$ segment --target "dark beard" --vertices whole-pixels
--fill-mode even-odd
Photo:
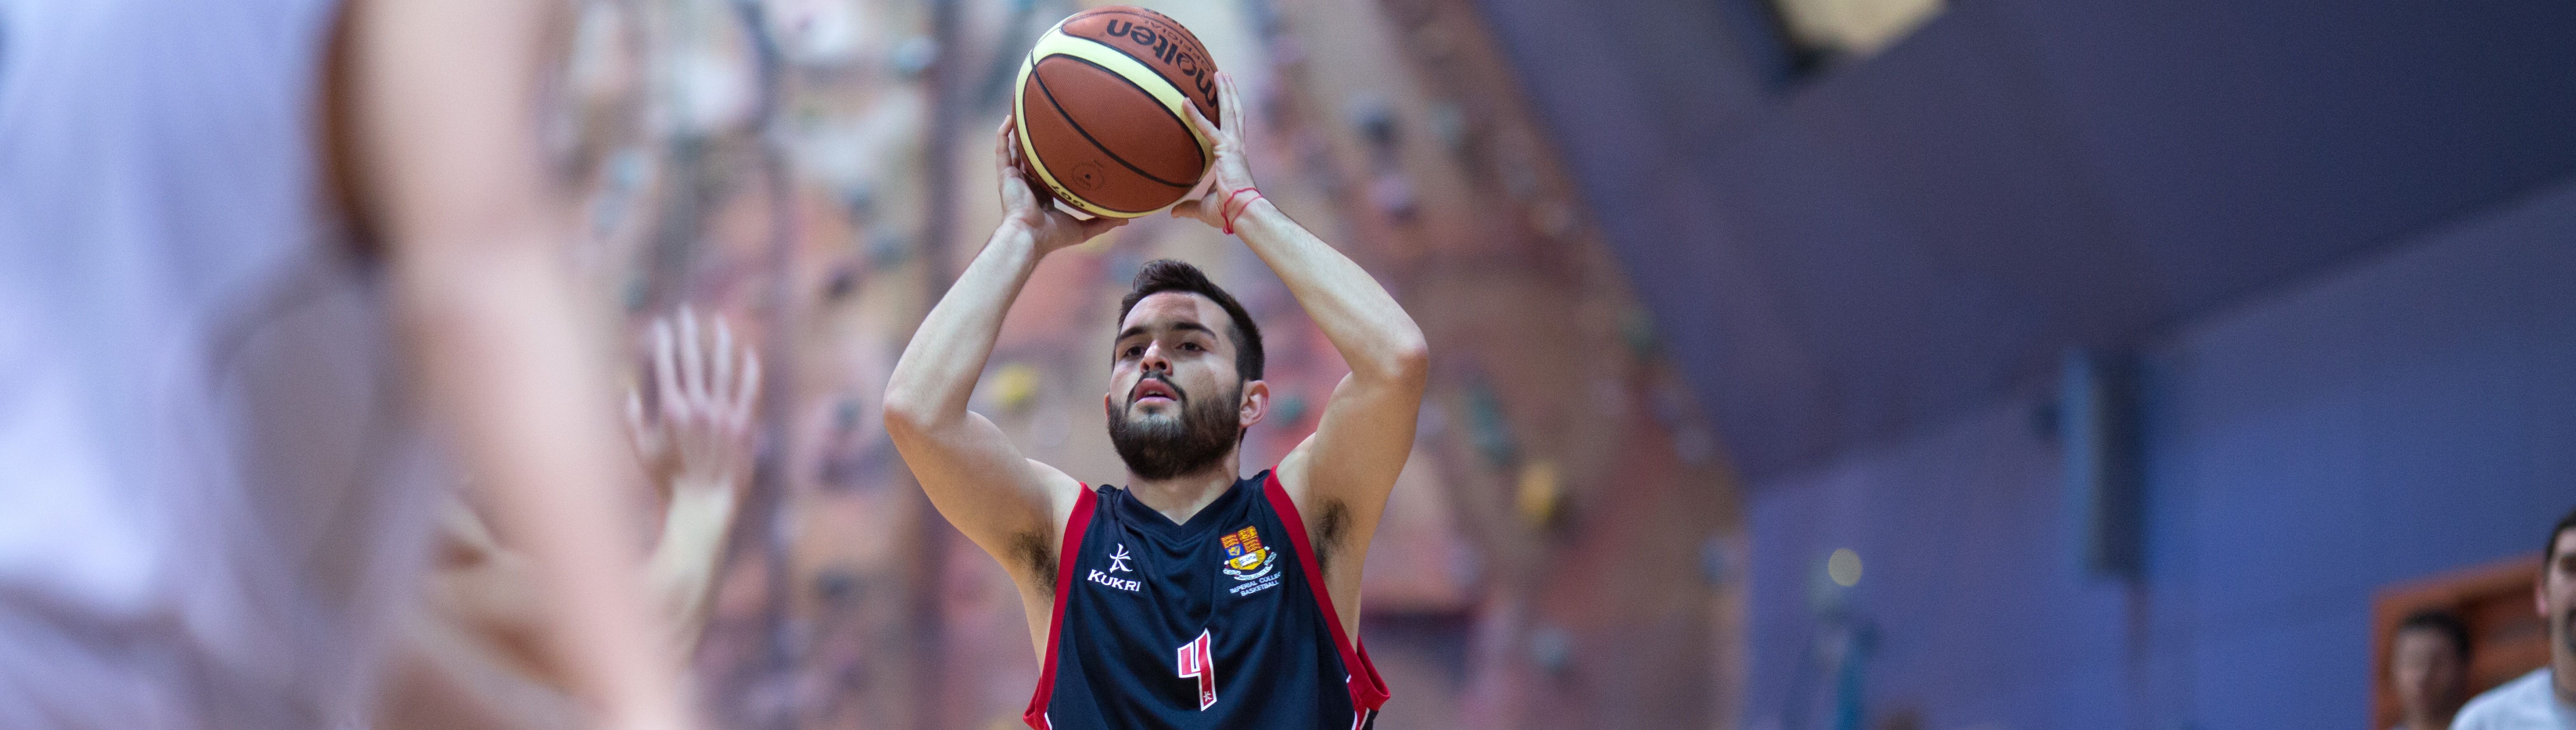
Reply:
[[[2563,643],[2571,654],[2576,654],[2576,607],[2571,607],[2562,614],[2560,631]]]
[[[1109,433],[1116,450],[1136,478],[1147,480],[1161,480],[1202,471],[1217,464],[1235,448],[1242,432],[1234,410],[1240,400],[1241,388],[1225,399],[1192,399],[1176,385],[1164,380],[1179,396],[1178,418],[1167,416],[1140,418],[1132,414],[1132,402],[1109,422]]]

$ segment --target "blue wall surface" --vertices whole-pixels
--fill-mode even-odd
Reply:
[[[2505,201],[2576,171],[2576,2],[2548,0],[2158,0],[1959,0],[1883,52],[1784,81],[1775,44],[1761,44],[1763,0],[1474,0],[1505,47],[1604,235],[1618,253],[1742,472],[1756,482],[1816,467],[1886,439],[1952,420],[2053,371],[2066,345],[2119,346]]]
[[[1753,728],[1779,727],[1792,686],[1814,671],[1803,656],[1817,628],[1808,604],[1813,573],[1834,548],[1855,548],[1866,568],[1848,600],[1880,630],[1866,695],[1874,713],[1912,708],[1933,728],[2363,728],[2369,720],[2369,598],[2384,584],[2536,550],[2548,525],[2576,504],[2576,183],[2562,182],[2382,246],[2374,253],[2170,327],[2145,345],[2148,566],[2136,583],[2081,574],[2052,438],[2034,423],[2045,385],[1818,466],[1761,482],[1748,491],[1753,544],[1753,669],[1745,717]],[[1810,727],[1830,716],[1808,711]]]

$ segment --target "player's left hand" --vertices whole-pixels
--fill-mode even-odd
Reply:
[[[728,325],[721,317],[712,317],[712,332],[702,332],[693,310],[684,306],[675,317],[656,318],[651,327],[651,368],[657,396],[649,414],[639,390],[630,389],[626,404],[627,418],[639,452],[666,498],[684,495],[733,492],[748,461],[750,424],[761,377],[760,359],[747,347],[738,348]]]
[[[1220,229],[1229,228],[1227,216],[1240,214],[1258,194],[1247,161],[1241,134],[1244,129],[1244,109],[1237,87],[1229,74],[1219,71],[1216,75],[1220,124],[1210,122],[1193,104],[1184,105],[1192,125],[1213,144],[1215,159],[1194,189],[1171,209],[1171,217],[1194,218]]]

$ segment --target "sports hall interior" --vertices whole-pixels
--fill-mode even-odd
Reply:
[[[1367,558],[1362,636],[1394,692],[1379,727],[1988,730],[2386,727],[2385,637],[2399,614],[2432,605],[2468,612],[2482,650],[2472,680],[2486,686],[2534,667],[2527,578],[2544,530],[2576,503],[2576,19],[2576,3],[2280,0],[1152,0],[1198,35],[1246,92],[1254,170],[1270,200],[1373,272],[1425,329],[1434,369],[1412,456]],[[683,303],[729,316],[770,363],[750,516],[731,546],[694,672],[725,727],[998,729],[1015,726],[1039,670],[1010,580],[932,510],[885,435],[877,401],[902,344],[998,219],[990,152],[1022,53],[1072,0],[585,0],[578,5],[557,143],[586,194],[583,258],[637,326]],[[1266,467],[1308,431],[1342,364],[1278,279],[1239,243],[1199,225],[1152,217],[1044,261],[1014,308],[974,403],[1028,453],[1092,484],[1122,478],[1097,409],[1118,295],[1145,260],[1185,257],[1237,292],[1268,334],[1275,413],[1247,437],[1246,468]]]

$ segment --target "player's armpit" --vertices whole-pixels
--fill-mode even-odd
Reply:
[[[1336,386],[1315,432],[1283,459],[1278,468],[1279,477],[1306,520],[1311,540],[1326,558],[1328,574],[1356,576],[1357,561],[1341,558],[1363,556],[1389,495],[1410,454],[1425,387],[1421,357],[1406,356],[1396,378],[1365,378],[1349,374]]]

